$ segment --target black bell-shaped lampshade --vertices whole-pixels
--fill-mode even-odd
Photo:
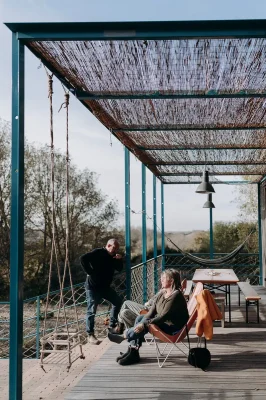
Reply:
[[[215,208],[215,206],[212,201],[212,195],[210,192],[208,195],[208,200],[204,203],[203,208]]]
[[[215,193],[215,191],[213,187],[209,182],[209,176],[208,171],[204,171],[202,177],[202,181],[198,187],[196,191],[196,193],[208,194],[209,193]]]

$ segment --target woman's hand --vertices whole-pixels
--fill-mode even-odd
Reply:
[[[144,329],[144,324],[142,323],[140,323],[134,327],[134,331],[135,333],[139,333],[143,331]]]

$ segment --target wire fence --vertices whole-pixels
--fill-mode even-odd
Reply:
[[[183,254],[169,254],[148,260],[131,268],[131,299],[143,305],[144,299],[148,299],[160,289],[160,277],[163,267],[163,260],[165,269],[171,267],[179,270],[182,278],[191,279],[196,269],[203,268],[182,255]],[[39,358],[40,348],[40,339],[43,334],[45,308],[47,299],[45,294],[24,301],[23,340],[23,354],[24,358]],[[239,253],[235,258],[225,265],[219,268],[233,268],[240,281],[244,281],[248,279],[252,285],[258,285],[260,276],[259,258],[259,254],[255,253],[251,254],[243,253]],[[9,354],[9,302],[0,302],[0,358],[8,358]],[[86,294],[84,283],[74,285],[74,295],[80,328],[80,330],[86,338],[86,326],[85,319],[87,308]],[[95,332],[98,337],[105,337],[109,321],[109,314],[111,306],[109,302],[103,300],[98,307],[95,322]],[[53,330],[56,323],[60,300],[60,291],[55,291],[50,293],[48,301],[48,308],[45,335]],[[68,326],[76,324],[74,304],[71,287],[64,289],[64,302],[66,310]],[[123,300],[126,298],[126,273],[115,275],[113,286]],[[66,326],[62,311],[59,316],[59,320],[58,327],[63,328]],[[201,257],[209,258],[209,254],[197,254]],[[215,257],[221,257],[223,254],[215,254]]]
[[[218,268],[229,269],[233,269],[240,281],[244,281],[248,280],[253,285],[259,285],[260,279],[260,270],[259,253],[239,253],[237,256],[225,264],[218,267]],[[179,253],[173,254],[165,254],[165,268],[175,268],[179,270],[182,279],[186,278],[187,279],[191,280],[196,269],[200,269],[207,268],[195,263],[185,256]],[[202,258],[210,259],[210,255],[206,253],[194,254],[192,254]],[[216,253],[213,258],[219,258],[226,254],[220,253]]]
[[[47,299],[46,294],[23,301],[23,354],[24,358],[39,358],[40,348],[40,339],[43,335],[45,310]],[[74,285],[74,300],[70,286],[64,289],[63,293],[67,319],[67,324],[70,329],[72,325],[76,327],[76,319],[74,305],[75,300],[80,330],[84,335],[84,341],[86,336],[86,326],[85,317],[87,309],[86,293],[84,283]],[[59,316],[58,315],[60,300],[60,291],[55,291],[50,293],[48,301],[48,308],[47,313],[45,334],[53,331],[58,317],[58,327],[64,329],[66,326],[65,319],[61,308]],[[0,302],[0,358],[8,358],[9,354],[9,302]],[[109,323],[108,318],[110,310],[110,303],[103,299],[98,307],[95,322],[95,332],[98,337],[102,337],[106,336],[106,330]],[[114,279],[113,286],[124,301],[126,292],[126,280],[125,273],[117,275]]]

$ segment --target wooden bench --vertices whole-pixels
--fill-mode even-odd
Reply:
[[[188,280],[186,286],[184,293],[183,293],[186,300],[188,301],[192,290],[193,284],[192,280]]]
[[[249,282],[238,282],[238,297],[239,307],[240,305],[240,291],[242,292],[245,298],[246,302],[246,323],[248,323],[248,307],[254,302],[257,307],[257,323],[259,323],[260,322],[259,317],[259,301],[261,298],[250,284]]]

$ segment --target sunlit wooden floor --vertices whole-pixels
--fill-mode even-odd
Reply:
[[[141,363],[130,366],[121,366],[114,361],[120,351],[126,349],[127,344],[112,345],[105,353],[87,372],[75,387],[66,395],[65,399],[70,400],[109,399],[162,399],[166,400],[187,399],[210,399],[214,400],[233,399],[266,399],[266,290],[262,288],[257,288],[262,297],[260,308],[261,324],[245,324],[245,304],[243,300],[240,310],[237,304],[237,296],[234,290],[232,296],[232,324],[227,323],[224,329],[217,323],[213,340],[207,345],[212,355],[212,361],[208,371],[204,372],[189,365],[186,358],[181,352],[176,354],[167,362],[163,368],[158,367],[153,346],[144,345],[141,350]],[[250,307],[250,321],[256,321],[255,307]]]
[[[120,352],[126,349],[127,343],[116,345],[104,340],[100,346],[86,345],[84,348],[86,359],[75,362],[68,374],[64,368],[48,367],[46,375],[39,367],[37,360],[25,360],[23,371],[23,400],[56,400],[143,399],[174,400],[178,399],[193,400],[204,399],[208,400],[239,399],[266,399],[266,289],[260,287],[256,289],[261,295],[260,316],[261,324],[252,323],[245,325],[245,305],[243,297],[241,307],[238,307],[236,290],[232,295],[232,324],[226,323],[225,329],[221,328],[220,323],[215,323],[213,340],[207,344],[212,356],[212,361],[207,373],[194,368],[188,364],[186,358],[181,352],[175,353],[162,369],[158,367],[153,346],[144,345],[141,350],[141,364],[124,367],[116,363],[115,359]],[[8,360],[0,360],[0,400],[8,400]],[[255,307],[250,307],[250,321],[256,321]],[[196,338],[192,336],[192,340],[195,345]]]

